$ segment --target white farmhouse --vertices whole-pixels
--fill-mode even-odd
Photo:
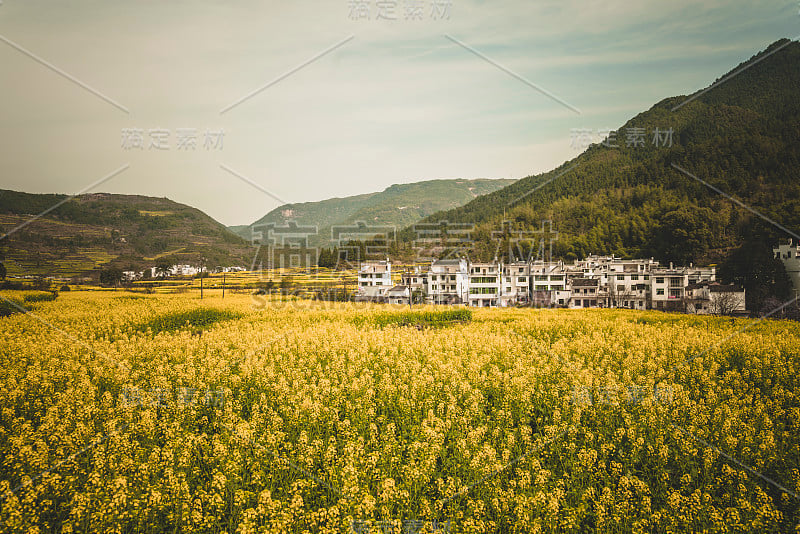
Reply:
[[[376,299],[383,296],[393,285],[392,281],[391,262],[388,260],[362,262],[358,272],[358,296],[362,298],[372,299]]]

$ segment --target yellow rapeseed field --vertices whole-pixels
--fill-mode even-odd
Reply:
[[[604,310],[475,310],[472,320],[433,327],[395,326],[377,318],[408,310],[389,306],[255,300],[248,295],[205,296],[71,291],[53,301],[31,302],[32,315],[16,314],[0,319],[0,532],[225,532],[229,533],[452,532],[800,532],[800,328],[794,323]]]

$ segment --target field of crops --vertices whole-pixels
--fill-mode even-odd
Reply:
[[[437,315],[444,307],[413,310],[378,305],[268,301],[254,309],[250,295],[208,296],[200,302],[194,292],[174,295],[71,291],[55,299],[24,302],[34,312],[0,317],[0,532],[324,532],[800,532],[800,329],[792,322],[760,322],[633,311],[508,309]]]

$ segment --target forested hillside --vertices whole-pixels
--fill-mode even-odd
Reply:
[[[488,258],[498,251],[491,231],[500,230],[505,217],[511,228],[531,230],[541,227],[542,220],[549,219],[559,234],[553,246],[554,255],[568,260],[591,253],[614,254],[625,257],[642,256],[680,263],[718,261],[745,241],[774,241],[791,235],[750,211],[755,210],[794,233],[800,233],[800,98],[800,44],[782,39],[751,60],[763,59],[685,104],[689,96],[676,96],[662,101],[618,127],[616,139],[589,147],[583,154],[547,173],[528,177],[495,192],[482,196],[463,206],[431,215],[424,222],[446,221],[476,224],[474,256]],[[644,138],[628,147],[634,128],[644,129]],[[415,236],[409,227],[402,235],[407,247]],[[750,208],[739,206],[724,195],[730,195]],[[725,193],[715,191],[701,180]]]
[[[284,224],[290,220],[300,225],[317,226],[319,234],[310,241],[313,246],[329,246],[331,238],[331,225],[349,225],[361,221],[370,225],[394,226],[400,229],[440,210],[461,206],[475,198],[497,190],[514,182],[514,180],[502,179],[446,180],[442,179],[403,184],[395,184],[379,192],[313,202],[282,205],[249,226],[230,227],[232,231],[245,238],[250,239],[252,225],[269,223]]]

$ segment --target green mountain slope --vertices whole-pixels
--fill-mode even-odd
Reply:
[[[4,263],[10,275],[88,276],[100,266],[110,263],[123,269],[152,266],[156,259],[164,257],[177,263],[197,263],[201,257],[206,257],[209,268],[218,265],[249,265],[251,253],[247,243],[200,210],[162,198],[98,193],[81,195],[71,199],[66,195],[24,193],[0,189],[0,237],[0,249],[5,255]],[[31,218],[63,201],[61,205],[29,223]]]
[[[757,236],[764,241],[782,240],[791,235],[705,185],[700,179],[738,200],[796,234],[800,234],[800,75],[800,44],[781,40],[739,67],[752,65],[686,103],[687,95],[668,98],[623,124],[617,131],[616,148],[595,144],[576,158],[547,173],[524,178],[500,190],[478,198],[465,205],[431,215],[424,222],[446,221],[476,224],[474,256],[488,258],[498,251],[497,240],[492,240],[492,232],[502,228],[504,214],[513,229],[533,230],[541,228],[542,220],[550,220],[559,234],[553,248],[554,255],[569,259],[592,253],[650,257],[679,263],[716,261],[747,239]],[[630,128],[645,128],[644,146],[625,146]],[[671,146],[653,145],[654,129],[674,131]],[[415,237],[408,228],[400,236],[407,244]]]
[[[497,190],[514,182],[514,180],[496,179],[478,179],[474,180],[435,180],[404,184],[395,184],[380,192],[314,202],[283,205],[273,210],[252,225],[271,223],[282,225],[291,219],[299,225],[318,226],[319,234],[311,243],[316,246],[328,246],[331,236],[331,226],[352,224],[358,221],[373,225],[404,227],[440,210],[458,207],[480,196]],[[250,225],[229,228],[248,240],[251,234]]]

